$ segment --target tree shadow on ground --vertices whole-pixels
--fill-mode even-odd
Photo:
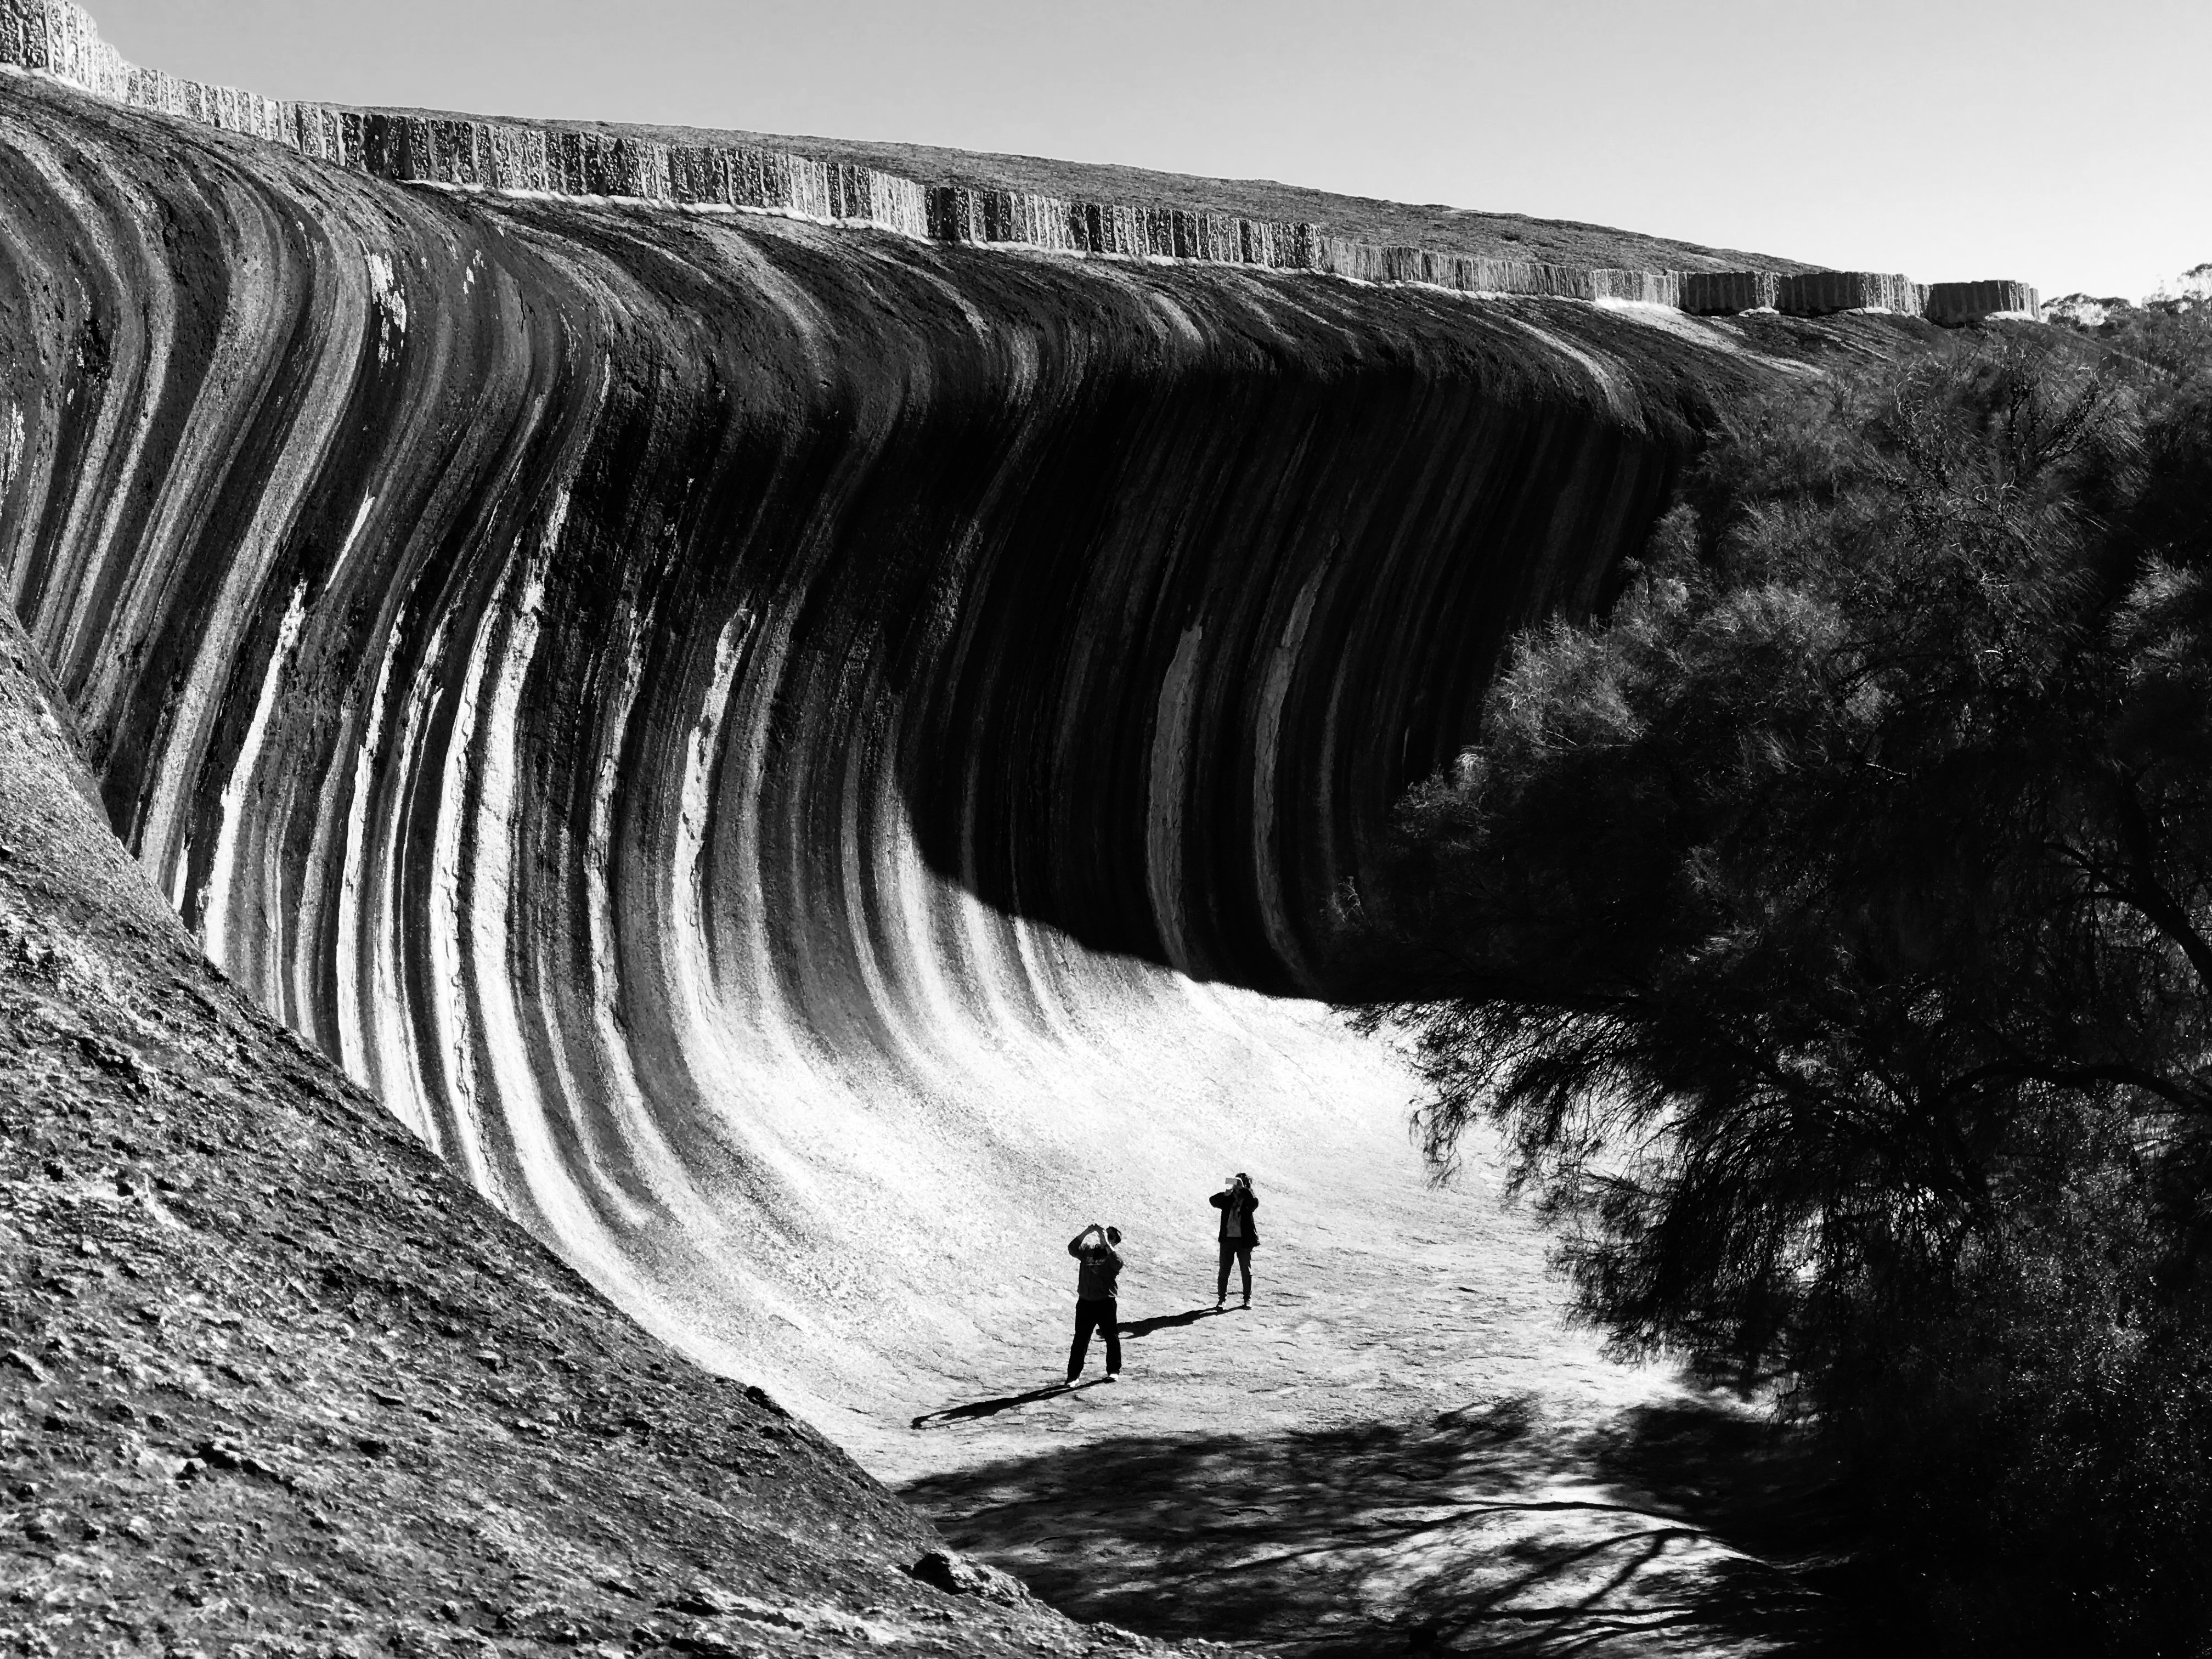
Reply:
[[[1103,1440],[922,1480],[904,1489],[956,1546],[1016,1573],[1066,1612],[1160,1637],[1250,1643],[1307,1659],[1360,1655],[1526,1654],[1852,1653],[1856,1622],[1837,1592],[1826,1471],[1789,1432],[1717,1406],[1655,1406],[1623,1413],[1598,1427],[1552,1425],[1524,1399],[1407,1422],[1257,1437],[1170,1436]]]

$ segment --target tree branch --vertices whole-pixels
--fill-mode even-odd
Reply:
[[[2212,996],[2212,946],[2196,928],[2185,908],[2156,879],[2154,835],[2130,778],[2115,768],[2108,775],[2119,819],[2122,838],[2130,867],[2125,884],[2116,890],[2116,896],[2124,897],[2184,952],[2207,996]]]

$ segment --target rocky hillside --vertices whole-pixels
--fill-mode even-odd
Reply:
[[[1717,248],[1609,227],[1431,204],[1417,205],[1320,191],[1270,179],[1226,179],[1032,156],[976,153],[919,145],[689,128],[559,122],[537,124],[551,130],[639,136],[676,145],[745,145],[881,171],[934,185],[1237,216],[1261,222],[1313,223],[1326,234],[1374,245],[1409,246],[1500,260],[1534,260],[1561,265],[1688,271],[1767,270],[1792,273],[1816,267],[1771,254]]]
[[[1561,301],[1490,302],[1264,272],[1034,260],[779,220],[415,191],[31,82],[0,110],[0,578],[78,720],[108,818],[216,962],[488,1197],[690,1352],[803,1395],[871,1370],[880,1343],[942,1308],[1028,1305],[991,1252],[1066,1237],[1058,1218],[1101,1178],[1130,1199],[1251,1143],[1326,1146],[1340,1107],[1301,1079],[1356,1066],[1350,1042],[1263,994],[1328,989],[1330,908],[1399,791],[1457,750],[1501,641],[1547,609],[1590,605],[1653,512],[1700,408],[1765,367],[1735,336]],[[1208,1106],[1131,1133],[1130,1109],[1198,1091]]]
[[[222,1639],[254,1652],[445,1652],[464,1637],[525,1652],[564,1645],[697,1653],[1127,1651],[1143,1643],[1068,1625],[1000,1577],[948,1559],[930,1528],[763,1391],[701,1371],[665,1349],[460,1182],[396,1121],[216,972],[109,830],[21,630],[0,618],[0,1652],[172,1652]]]
[[[1400,1106],[1402,1080],[1309,999],[1350,993],[1330,953],[1334,915],[1398,793],[1458,751],[1503,641],[1534,618],[1598,604],[1712,407],[1754,380],[1923,323],[1729,322],[1232,267],[1026,257],[777,217],[413,188],[14,74],[0,102],[0,575],[12,612],[0,792],[9,1464],[23,1640],[431,1642],[463,1625],[518,1644],[1066,1650],[1095,1639],[983,1577],[955,1597],[906,1572],[936,1540],[824,1441],[735,1376],[822,1425],[884,1393],[886,1374],[1059,1326],[1066,1232],[1100,1207],[1164,1233],[1194,1172],[1243,1166],[1320,1216],[1349,1148]]]

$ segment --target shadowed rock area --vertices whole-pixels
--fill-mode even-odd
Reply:
[[[1820,1534],[1805,1498],[1818,1478],[1768,1425],[1722,1409],[1678,1404],[1636,1407],[1596,1427],[1548,1421],[1540,1405],[1524,1396],[1417,1419],[1273,1434],[1130,1436],[965,1469],[907,1488],[959,1544],[988,1551],[1064,1610],[1159,1632],[1265,1643],[1272,1651],[1310,1656],[1438,1652],[1681,1654],[1726,1651],[1850,1652],[1832,1607],[1816,1588]]]
[[[472,1627],[514,1642],[1077,1650],[1093,1637],[1022,1600],[950,1596],[902,1573],[936,1539],[811,1429],[659,1349],[608,1303],[708,1370],[760,1384],[1079,1612],[1207,1638],[1486,1642],[1541,1598],[1486,1566],[1485,1522],[1424,1565],[1395,1520],[1346,1521],[1310,1585],[1341,1630],[1143,1616],[1146,1592],[1316,1538],[1332,1465],[1405,1462],[1456,1512],[1610,1455],[1601,1425],[1661,1389],[1559,1329],[1538,1237],[1481,1186],[1431,1194],[1403,1135],[1406,1074],[1312,999],[1358,994],[1331,959],[1332,914],[1395,799],[1463,745],[1495,657],[1515,627],[1598,604],[1715,401],[1828,351],[1875,352],[1914,320],[1730,321],[1354,285],[1272,271],[1073,262],[769,219],[412,190],[20,76],[0,103],[0,579],[22,628],[9,726],[7,896],[11,1466],[33,1601],[143,1643],[240,1628],[259,1596],[317,1641]],[[1663,1627],[1664,1585],[1595,1589],[1608,1550],[1737,1561],[1724,1522],[1608,1497],[1607,1540],[1513,1534],[1533,1576],[1594,1607],[1576,1640]],[[1068,1232],[1104,1213],[1133,1236],[1126,1402],[1038,1392],[1064,1352]],[[1278,1218],[1249,1344],[1170,1357],[1212,1276],[1203,1194],[1222,1169],[1251,1169]],[[1310,1514],[1286,1532],[1153,1563],[1185,1483],[1218,1468]],[[1122,1564],[1070,1563],[1036,1518],[1073,1503]],[[1410,1324],[1391,1301],[1416,1269],[1432,1306]],[[1354,1592],[1387,1556],[1415,1590]],[[1686,1590],[1697,1632],[1731,1573]]]

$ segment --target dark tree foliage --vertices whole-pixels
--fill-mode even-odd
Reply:
[[[1528,636],[1488,698],[1482,744],[1407,801],[1393,843],[1350,908],[1354,936],[1396,1000],[1363,1017],[1408,1031],[1431,1091],[1419,1121],[1440,1162],[1479,1119],[1495,1122],[1550,1221],[1584,1314],[1628,1352],[1674,1352],[1779,1395],[1844,1450],[1888,1540],[1931,1565],[1923,1605],[1964,1648],[2061,1639],[2130,1652],[2196,1651],[2212,1623],[2212,385],[2203,354],[2033,345],[2020,330],[1745,410],[1695,468],[1610,617]]]

